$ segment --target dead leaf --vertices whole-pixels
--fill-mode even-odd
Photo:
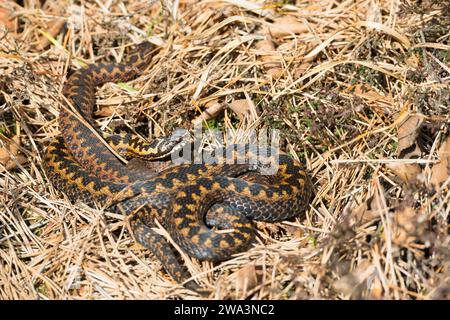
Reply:
[[[352,211],[350,221],[349,220],[350,225],[362,225],[372,220],[380,217],[380,213],[376,210],[370,209],[368,203],[370,201],[374,201],[371,199],[368,201],[366,201],[361,204],[354,209]]]
[[[298,78],[302,77],[309,68],[310,67],[310,63],[308,62],[304,62],[294,69],[293,76],[294,79],[298,79]]]
[[[258,285],[258,279],[255,266],[256,265],[253,264],[245,266],[244,267],[235,272],[236,282],[236,290],[242,294],[244,296],[249,291],[250,291]]]
[[[274,19],[274,21],[268,28],[268,33],[273,37],[277,38],[295,34],[299,34],[307,32],[308,30],[307,26],[303,23],[299,21],[293,16],[284,16],[279,18]]]
[[[39,41],[36,45],[37,50],[43,50],[50,44],[50,40],[49,36],[55,38],[59,33],[64,26],[66,21],[64,20],[66,19],[59,18],[49,22],[47,29],[45,31],[48,36],[47,36],[42,35],[39,39]]]
[[[421,152],[417,144],[417,138],[419,134],[419,130],[421,125],[423,121],[423,117],[419,115],[409,115],[398,127],[397,133],[398,139],[398,148],[397,153],[399,158],[408,158],[408,159],[420,156]]]
[[[273,41],[266,39],[268,40],[264,40],[258,41],[255,45],[255,49],[257,50],[255,53],[263,63],[263,67],[266,69],[277,68],[281,67],[281,58],[278,53],[274,44]]]
[[[408,245],[416,239],[416,231],[418,227],[418,215],[412,207],[408,206],[403,206],[405,207],[400,207],[395,210],[395,219],[393,228],[392,239],[394,243],[401,245]]]
[[[350,225],[362,225],[366,223],[375,219],[379,219],[381,215],[385,214],[388,209],[383,204],[383,202],[380,196],[380,192],[384,197],[384,190],[380,185],[380,189],[373,194],[369,196],[364,202],[352,210],[352,214],[349,221]]]
[[[13,12],[5,8],[0,8],[0,25],[2,25],[11,32],[13,32],[16,30],[15,27]]]
[[[375,266],[367,260],[364,260],[350,273],[341,278],[333,283],[333,288],[338,291],[346,295],[353,294],[359,294],[362,290],[361,285],[369,276],[373,274],[375,270]]]
[[[294,238],[300,239],[305,235],[305,231],[302,228],[290,225],[285,225],[287,226],[284,226],[287,230],[292,236]]]
[[[209,20],[214,13],[214,11],[208,8],[205,8],[201,13],[200,11],[196,18],[192,23],[191,21],[191,28],[195,28],[199,26],[200,25],[205,24],[205,22]]]
[[[419,175],[423,172],[421,168],[418,164],[414,163],[388,163],[386,166],[398,177],[404,182],[408,184],[416,184],[418,180]]]
[[[135,242],[129,246],[129,249],[135,251],[139,251],[146,250],[147,248],[141,244],[137,242]]]
[[[246,114],[250,113],[251,107],[248,100],[246,99],[239,99],[232,101],[229,105],[230,109],[234,111],[241,119],[244,118]]]
[[[104,117],[110,117],[117,113],[117,107],[115,106],[101,106],[98,111],[95,112],[96,117],[97,116]]]
[[[20,141],[20,137],[21,136],[17,135],[12,138],[12,141],[9,146],[9,149],[12,155],[17,155],[18,153],[21,142]]]
[[[197,117],[191,122],[195,125],[196,125],[213,118],[221,111],[223,110],[224,106],[222,102],[217,99],[216,99],[209,102],[205,105],[206,109]]]
[[[348,88],[353,90],[353,94],[360,98],[364,99],[367,104],[372,108],[381,113],[388,114],[393,105],[395,105],[395,102],[391,96],[387,96],[376,90],[375,88],[368,84],[357,84]]]
[[[437,189],[441,186],[440,185],[448,179],[450,175],[450,135],[444,142],[439,149],[438,154],[440,162],[436,164],[432,167],[431,173],[431,177],[430,181],[433,186]]]
[[[375,276],[370,287],[370,298],[373,299],[382,299],[383,295],[383,287],[381,282],[377,275]]]
[[[386,97],[385,96],[381,94],[368,84],[358,84],[353,87],[354,89],[354,94],[359,97],[361,97],[370,101],[376,101],[380,99],[384,99]]]
[[[267,75],[269,76],[273,79],[277,79],[283,76],[284,72],[285,71],[281,68],[272,68],[268,70],[267,71]]]
[[[11,141],[2,147],[0,147],[0,164],[4,167],[0,167],[0,173],[6,170],[10,170],[14,168],[19,164],[26,163],[28,159],[24,156],[18,154],[20,145],[20,136],[16,134],[11,140]]]
[[[0,163],[5,166],[10,159],[10,153],[7,147],[1,147],[0,150]]]
[[[40,36],[35,46],[37,50],[43,50],[48,47],[52,40],[56,38],[66,23],[67,19],[63,18],[55,18],[48,22],[46,27],[41,30]],[[56,17],[64,15],[64,13],[60,6],[56,4],[50,4],[45,12],[47,15],[51,15]]]
[[[85,299],[89,299],[89,298],[92,294],[92,286],[90,285],[80,285],[77,291],[79,296]]]
[[[255,47],[258,50],[264,52],[276,51],[276,47],[273,41],[268,39],[264,39],[266,40],[263,40],[256,42]]]
[[[407,65],[412,68],[417,69],[419,65],[420,61],[420,60],[416,54],[410,54],[412,55],[405,60],[406,65]]]

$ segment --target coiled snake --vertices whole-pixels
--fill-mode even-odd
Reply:
[[[184,164],[170,167],[156,174],[130,168],[121,162],[100,139],[101,132],[95,128],[92,116],[95,104],[95,88],[107,82],[128,81],[138,76],[151,60],[154,46],[144,41],[130,53],[126,62],[122,63],[92,64],[73,73],[65,85],[63,92],[71,106],[62,108],[59,115],[59,127],[61,134],[48,145],[45,158],[48,175],[55,187],[65,192],[72,201],[82,201],[89,205],[99,203],[114,211],[130,215],[130,223],[135,239],[153,252],[168,273],[178,282],[186,281],[188,276],[165,237],[154,230],[156,218],[183,251],[195,258],[214,261],[227,259],[233,254],[246,249],[254,237],[250,220],[279,221],[302,213],[308,205],[312,188],[308,176],[298,163],[285,154],[279,154],[279,168],[276,174],[265,178],[266,184],[261,179],[245,178],[249,173],[260,172],[259,164],[228,164],[224,162],[213,164]],[[159,138],[147,144],[129,133],[107,137],[106,141],[121,155],[152,160],[165,158],[182,143],[182,138],[176,136]],[[246,146],[243,153],[234,153],[236,158],[254,156],[255,150]],[[218,232],[212,227],[232,230],[228,232]],[[195,284],[191,281],[186,284],[194,289]]]

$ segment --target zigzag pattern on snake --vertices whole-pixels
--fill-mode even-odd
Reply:
[[[114,155],[100,137],[102,133],[94,125],[93,114],[95,103],[95,88],[107,82],[128,81],[138,76],[151,61],[154,45],[144,41],[130,53],[126,62],[122,63],[92,64],[76,71],[69,77],[63,91],[70,105],[60,110],[59,119],[60,135],[49,144],[45,158],[48,175],[54,186],[67,194],[72,201],[82,201],[89,205],[100,204],[112,211],[127,214],[135,239],[151,251],[160,261],[166,271],[178,282],[186,281],[189,277],[166,238],[154,230],[157,221],[162,224],[179,247],[189,255],[198,259],[215,261],[228,259],[232,254],[246,250],[254,237],[250,220],[277,221],[298,215],[305,211],[311,197],[312,187],[308,176],[299,163],[280,152],[278,172],[272,176],[258,177],[260,170],[259,164],[229,164],[222,162],[215,164],[184,164],[170,167],[157,174],[128,167]],[[120,154],[128,158],[136,157],[148,160],[162,159],[167,156],[182,143],[182,137],[162,137],[149,143],[129,134],[107,136],[107,142]],[[234,152],[235,157],[261,156],[258,151],[246,146],[243,153]],[[228,232],[218,232],[214,229],[232,229]],[[187,282],[188,287],[196,288],[194,282]]]

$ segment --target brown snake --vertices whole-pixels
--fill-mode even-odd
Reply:
[[[154,230],[155,219],[161,223],[175,242],[190,256],[203,260],[224,260],[248,247],[254,236],[250,220],[277,221],[299,215],[306,210],[312,191],[310,180],[300,164],[285,154],[280,153],[278,173],[260,179],[261,161],[254,164],[228,164],[223,161],[215,164],[184,164],[168,168],[156,175],[129,168],[120,161],[100,139],[92,117],[95,104],[95,88],[107,82],[118,81],[128,81],[138,76],[151,60],[153,45],[144,41],[131,53],[125,63],[92,64],[73,73],[65,85],[63,93],[73,108],[62,108],[59,115],[60,136],[50,143],[46,152],[46,165],[48,174],[54,186],[67,194],[72,201],[82,201],[90,205],[97,203],[105,205],[111,210],[130,215],[130,224],[137,241],[153,252],[165,269],[177,281],[182,282],[189,278],[166,238]],[[143,142],[129,133],[108,138],[108,143],[122,155],[152,160],[166,158],[181,141],[180,137],[160,138],[150,143]],[[261,156],[261,152],[245,145],[242,152],[233,152],[235,160],[239,157]],[[228,232],[219,232],[213,228],[232,229]],[[251,174],[256,174],[256,178],[251,178]],[[196,286],[189,282],[190,287]]]

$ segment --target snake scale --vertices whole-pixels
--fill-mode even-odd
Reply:
[[[194,289],[197,283],[187,280],[189,276],[166,237],[156,231],[156,220],[164,227],[177,245],[189,255],[198,259],[216,261],[227,259],[233,254],[245,250],[255,237],[250,220],[278,221],[297,215],[305,211],[310,199],[312,187],[308,176],[299,163],[282,152],[279,156],[279,168],[275,175],[260,179],[258,164],[232,164],[221,162],[214,164],[182,164],[166,168],[157,174],[129,167],[116,157],[101,137],[103,133],[94,126],[93,113],[95,105],[96,87],[108,82],[127,81],[136,78],[151,61],[155,47],[148,42],[143,42],[127,55],[127,59],[122,63],[91,64],[74,72],[68,79],[62,91],[69,104],[60,110],[59,119],[60,135],[51,141],[46,150],[45,159],[48,176],[55,188],[65,192],[71,201],[81,201],[91,206],[99,204],[113,211],[129,215],[129,221],[135,239],[157,257],[168,274],[175,280]],[[127,158],[137,157],[147,160],[164,159],[181,143],[182,137],[162,137],[147,143],[130,134],[119,134],[105,138],[111,147]],[[247,146],[242,154],[233,153],[236,158],[250,156],[258,152]],[[216,229],[229,229],[226,233]]]

